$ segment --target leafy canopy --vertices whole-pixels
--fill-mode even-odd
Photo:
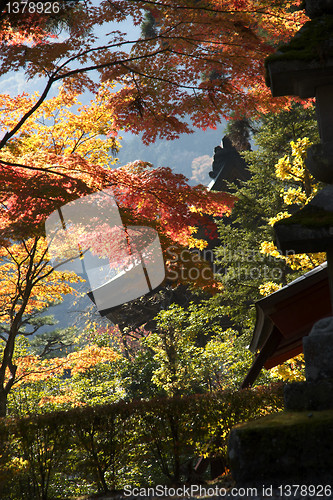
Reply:
[[[97,91],[96,72],[101,80],[119,84],[110,97],[110,104],[115,113],[113,127],[137,133],[143,132],[143,139],[147,144],[159,137],[171,139],[191,130],[191,125],[202,128],[213,127],[232,110],[247,114],[276,109],[289,103],[287,98],[273,99],[264,83],[264,60],[279,42],[288,40],[306,20],[304,12],[296,9],[300,1],[234,0],[169,1],[123,0],[94,2],[87,0],[81,9],[80,2],[69,4],[67,21],[59,24],[58,30],[48,29],[47,22],[33,24],[28,28],[18,24],[13,37],[13,26],[4,26],[0,42],[0,77],[11,71],[25,71],[27,78],[42,77],[45,82],[44,90],[36,103],[22,112],[21,116],[0,142],[0,148],[14,136],[24,122],[43,103],[54,83],[63,82],[71,89]],[[121,22],[131,23],[134,27],[142,26],[142,34],[134,32],[129,35],[120,31]]]

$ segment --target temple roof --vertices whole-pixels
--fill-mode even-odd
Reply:
[[[219,146],[214,148],[214,155],[212,167],[212,171],[208,173],[212,179],[213,179],[208,186],[208,190],[223,191],[229,191],[227,182],[236,182],[240,180],[249,180],[250,174],[245,161],[234,146],[232,144],[229,138],[226,135],[222,140],[223,147]]]
[[[256,358],[242,385],[243,388],[252,385],[263,367],[269,369],[301,353],[303,349],[302,342],[303,337],[309,334],[314,323],[320,319],[332,314],[330,299],[327,264],[326,262],[301,276],[279,290],[261,299],[255,303],[257,315],[256,323],[250,348],[253,353],[258,353]]]

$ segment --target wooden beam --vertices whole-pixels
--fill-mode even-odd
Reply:
[[[275,326],[256,358],[240,387],[242,389],[246,388],[251,387],[258,376],[268,358],[274,353],[279,345],[283,339],[283,337],[281,333]]]

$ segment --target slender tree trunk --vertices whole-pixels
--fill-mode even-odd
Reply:
[[[5,417],[7,412],[7,395],[6,390],[5,392],[3,388],[0,388],[0,417]]]
[[[170,419],[170,426],[172,435],[173,447],[174,469],[173,474],[174,472],[174,481],[176,484],[180,484],[180,454],[179,435],[178,420],[176,420],[172,416]]]
[[[13,362],[13,358],[15,346],[15,340],[20,331],[23,316],[30,297],[33,286],[33,276],[34,258],[37,247],[38,238],[35,238],[34,244],[29,256],[29,266],[27,272],[25,273],[24,280],[26,283],[24,291],[21,291],[20,274],[20,268],[18,271],[17,292],[15,300],[14,300],[8,313],[11,319],[10,329],[7,333],[8,337],[6,343],[0,362],[0,416],[5,418],[7,410],[7,397],[15,381],[17,367]],[[19,299],[22,299],[22,303],[16,313],[15,308],[18,303]],[[10,375],[8,381],[6,378],[6,371],[9,370]]]
[[[12,325],[10,333],[9,333],[5,348],[3,352],[2,360],[0,362],[0,417],[5,417],[7,412],[7,401],[8,395],[14,383],[15,379],[16,371],[17,367],[14,365],[12,360],[14,352],[15,341],[16,335],[16,326]],[[9,370],[10,375],[8,380],[6,378],[6,371]]]
[[[109,489],[105,479],[104,472],[100,466],[98,464],[97,467],[98,477],[104,493],[108,493]]]

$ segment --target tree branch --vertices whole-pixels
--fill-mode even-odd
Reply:
[[[31,115],[36,111],[46,98],[50,90],[52,85],[54,82],[53,78],[51,77],[48,82],[43,92],[40,97],[35,104],[21,119],[11,131],[7,132],[6,133],[0,142],[0,150],[3,148],[8,141],[22,126]]]

